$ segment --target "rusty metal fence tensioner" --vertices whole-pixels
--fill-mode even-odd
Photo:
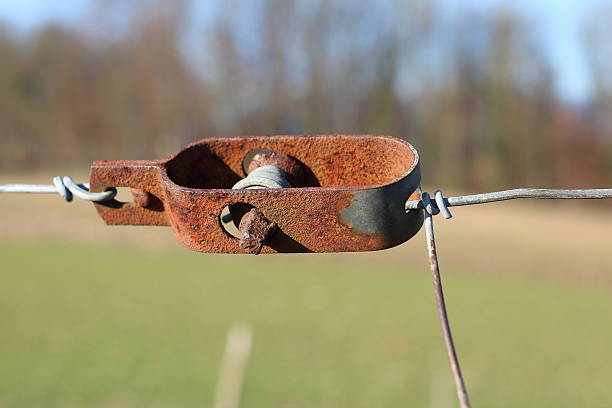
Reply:
[[[471,407],[453,341],[444,300],[434,236],[433,216],[441,212],[446,219],[452,217],[449,207],[493,202],[521,198],[566,199],[589,199],[612,198],[612,189],[562,190],[536,189],[519,189],[473,195],[445,198],[439,189],[432,198],[420,189],[421,175],[417,151],[407,142],[393,137],[374,135],[287,135],[283,136],[259,136],[204,139],[189,145],[166,160],[96,161],[92,164],[89,184],[77,184],[69,177],[54,177],[52,185],[0,184],[0,193],[57,193],[69,202],[75,196],[93,202],[100,216],[108,225],[148,225],[171,226],[177,240],[189,249],[202,252],[245,253],[350,252],[386,249],[401,244],[415,235],[424,223],[438,313],[461,408]],[[117,186],[132,188],[133,202],[122,202],[115,200]]]

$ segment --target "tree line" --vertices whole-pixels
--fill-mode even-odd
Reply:
[[[200,2],[131,1],[92,1],[81,22],[74,24],[49,23],[23,35],[5,25],[0,26],[0,168],[25,169],[87,165],[92,159],[132,159],[165,157],[188,142],[204,137],[257,134],[336,133],[381,133],[403,138],[415,145],[421,154],[425,183],[474,190],[519,186],[609,186],[612,173],[612,77],[612,45],[611,8],[595,10],[585,22],[582,38],[594,89],[591,100],[578,106],[562,101],[556,93],[553,68],[539,37],[537,22],[510,8],[481,11],[473,9],[450,10],[439,1],[413,0],[384,0],[376,3],[339,0],[242,0],[218,2],[207,8]]]

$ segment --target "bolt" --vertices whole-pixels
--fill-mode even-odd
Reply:
[[[302,166],[296,159],[281,153],[273,151],[263,151],[255,154],[251,159],[246,169],[248,175],[249,174],[259,167],[270,165],[277,167],[283,170],[287,177],[288,182],[294,187],[300,186],[304,186],[304,174]]]
[[[236,183],[232,188],[237,189],[287,188],[303,184],[304,176],[302,167],[298,161],[284,154],[272,151],[262,151],[253,156],[246,169],[248,176]],[[248,253],[258,255],[265,244],[275,232],[277,227],[275,223],[271,222],[256,208],[252,208],[240,218],[235,216],[242,212],[235,205],[231,215],[240,220],[238,227],[241,233],[238,244]]]
[[[242,217],[239,225],[239,229],[242,233],[238,244],[247,252],[256,255],[260,253],[264,245],[276,230],[276,225],[265,218],[265,217],[260,211],[255,208],[253,208]]]

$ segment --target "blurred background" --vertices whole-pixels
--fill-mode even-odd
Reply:
[[[448,193],[519,187],[611,187],[612,175],[612,2],[601,0],[486,1],[214,0],[206,1],[24,0],[0,2],[0,182],[48,182],[59,172],[85,181],[92,159],[163,159],[190,141],[212,136],[319,133],[376,133],[405,138],[420,151],[425,186],[444,187]],[[437,322],[421,236],[397,248],[379,253],[250,257],[194,254],[179,248],[167,228],[105,227],[87,202],[64,203],[57,197],[4,196],[0,198],[0,407],[212,407],[227,333],[235,322],[245,322],[253,332],[253,347],[244,382],[243,407],[286,407],[455,406],[452,382]],[[447,277],[450,313],[474,406],[612,407],[612,308],[611,203],[502,203],[455,210],[456,219],[437,222],[442,268]]]

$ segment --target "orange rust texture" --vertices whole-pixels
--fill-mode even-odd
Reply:
[[[414,153],[400,139],[374,135],[305,135],[303,136],[265,136],[207,139],[191,144],[167,162],[168,177],[178,185],[195,188],[229,188],[246,175],[242,167],[242,162],[247,153],[258,148],[273,150],[294,158],[305,165],[305,186],[337,187],[362,186],[385,184],[401,177],[411,166],[415,159]]]
[[[109,186],[130,186],[150,193],[164,205],[156,211],[129,203],[121,206],[97,205],[100,215],[110,224],[171,225],[176,238],[189,249],[206,252],[245,253],[237,239],[226,233],[221,226],[219,216],[225,205],[242,202],[257,208],[269,221],[277,225],[277,230],[263,249],[263,253],[286,252],[334,252],[384,249],[399,243],[382,234],[364,233],[355,230],[341,221],[341,212],[353,202],[355,192],[375,188],[383,188],[406,177],[416,164],[416,157],[407,143],[389,137],[362,135],[315,135],[311,136],[282,136],[205,139],[190,145],[166,161],[134,162],[129,161],[107,162],[94,162],[91,175],[92,186],[99,188]],[[242,167],[243,159],[248,152],[259,148],[274,150],[297,159],[304,167],[306,188],[243,190],[230,190],[231,186],[245,175]],[[405,221],[420,225],[421,218],[407,216]]]
[[[173,228],[177,239],[188,248],[196,250],[207,246],[213,252],[225,252],[240,253],[245,251],[239,246],[239,241],[223,231],[220,226],[219,215],[224,206],[237,202],[245,202],[255,207],[271,222],[277,224],[277,231],[263,249],[262,253],[285,252],[318,252],[363,250],[374,247],[389,247],[382,236],[354,234],[349,227],[339,222],[339,212],[350,205],[352,199],[350,191],[305,191],[298,189],[288,189],[281,199],[275,197],[271,198],[267,190],[256,190],[214,191],[197,199],[180,199],[180,190],[168,191],[170,209],[174,216]]]
[[[169,225],[163,206],[163,192],[160,173],[163,161],[158,160],[124,161],[116,161],[98,160],[93,163],[90,172],[90,187],[92,191],[102,191],[107,187],[131,187],[151,194],[147,208],[143,208],[136,202],[123,203],[114,200],[107,203],[95,203],[96,210],[108,225],[154,225],[165,226]]]

